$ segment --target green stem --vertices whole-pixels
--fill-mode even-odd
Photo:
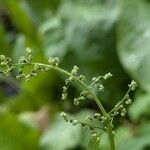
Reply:
[[[103,106],[95,94],[90,88],[89,86],[88,86],[83,82],[76,77],[75,76],[76,81],[78,81],[84,88],[86,90],[89,92],[98,106],[104,117],[107,117],[108,115]],[[66,75],[70,77],[72,76],[72,74],[58,67],[55,67],[53,66],[40,63],[31,63],[28,65],[36,65],[50,68],[51,69]],[[107,126],[108,130],[108,133],[110,145],[110,150],[115,150],[114,136],[113,136],[111,124],[109,121],[106,126]],[[15,64],[15,66],[18,66],[22,64],[20,64]]]
[[[89,87],[83,82],[76,77],[75,76],[75,80],[79,82],[84,88],[86,90],[89,92],[97,104],[99,108],[104,116],[107,116],[107,114],[104,108],[99,100],[95,94],[96,93],[93,93]],[[66,75],[70,77],[72,76],[72,74],[58,67],[56,67],[49,65],[37,63],[31,63],[34,65],[44,66],[54,70],[61,73]]]
[[[83,82],[76,77],[75,78],[85,89],[86,90],[89,92],[97,104],[99,108],[104,116],[105,117],[107,117],[107,113],[104,108],[103,106],[93,91],[91,91],[91,89]],[[107,126],[108,130],[108,134],[110,143],[110,148],[111,150],[115,150],[114,135],[113,137],[112,128],[110,122],[108,122]],[[72,74],[60,68],[51,66],[49,65],[42,64],[36,63],[33,64],[36,65],[40,65],[48,67],[54,70],[62,73],[70,77],[71,75],[72,77]]]
[[[113,131],[110,123],[107,124],[108,132],[109,140],[110,144],[110,148],[111,150],[115,150],[115,145]]]
[[[114,113],[114,110],[118,108],[122,103],[123,105],[123,103],[126,99],[126,98],[131,90],[130,87],[124,96],[121,101],[120,101],[118,106],[113,108],[108,114],[108,117],[113,111]]]

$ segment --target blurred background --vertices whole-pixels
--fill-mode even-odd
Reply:
[[[20,56],[24,54],[27,46],[33,50],[34,60],[40,62],[46,62],[49,57],[59,57],[61,61],[61,65],[65,70],[70,70],[74,64],[80,66],[80,72],[86,76],[89,82],[93,76],[102,75],[109,72],[113,73],[113,78],[109,80],[105,83],[105,93],[98,94],[108,112],[122,98],[128,88],[128,85],[132,79],[136,80],[139,85],[138,89],[132,95],[133,103],[128,109],[128,115],[124,118],[117,118],[115,121],[116,131],[115,136],[116,140],[117,150],[150,150],[150,1],[148,0],[49,0],[0,0],[0,54],[4,54],[11,57],[15,60]],[[81,130],[79,126],[75,127],[65,123],[59,116],[61,111],[66,111],[78,118],[98,111],[97,106],[91,101],[81,104],[79,108],[73,105],[73,97],[78,95],[79,91],[75,86],[71,86],[69,90],[69,97],[67,101],[61,102],[61,93],[64,82],[64,76],[54,72],[40,74],[37,79],[33,79],[28,84],[24,81],[20,82],[11,77],[7,78],[0,76],[0,150],[86,150],[89,144],[91,138],[90,134],[86,131]],[[103,134],[101,142],[101,150],[108,150],[109,143],[105,134]]]

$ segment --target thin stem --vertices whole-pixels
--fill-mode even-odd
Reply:
[[[122,104],[123,104],[123,103],[126,99],[126,98],[131,90],[130,87],[127,92],[125,94],[121,101],[120,101],[118,106],[113,108],[107,115],[109,116],[110,114]]]
[[[112,129],[111,124],[107,124],[108,129],[108,133],[110,145],[111,150],[115,150],[115,146],[114,137]]]
[[[90,87],[86,85],[86,84],[76,77],[74,77],[76,81],[78,81],[83,87],[84,88],[89,92],[98,106],[104,117],[107,117],[108,115],[103,106],[95,94],[90,88]],[[55,67],[50,65],[39,63],[28,63],[28,65],[36,65],[40,66],[47,67],[61,73],[66,75],[70,77],[72,76],[72,74],[58,67]],[[113,136],[111,124],[109,121],[106,126],[107,126],[108,130],[109,141],[110,143],[110,150],[115,150],[114,136]],[[23,64],[14,64],[14,66],[25,65]]]
[[[89,92],[97,104],[103,115],[106,116],[107,114],[104,108],[99,100],[95,94],[96,93],[93,93],[89,87],[83,82],[76,77],[74,77],[76,81],[78,81],[85,89],[86,90]],[[31,63],[31,65],[37,65],[42,66],[49,67],[49,68],[61,73],[66,75],[70,77],[72,76],[72,74],[58,67],[56,67],[49,65],[38,63]]]
[[[106,129],[98,126],[91,125],[91,124],[80,121],[77,121],[81,124],[85,124],[87,126],[98,129],[103,130],[104,130]]]

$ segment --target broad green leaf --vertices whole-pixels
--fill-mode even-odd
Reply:
[[[64,1],[60,7],[60,8],[57,15],[55,15],[55,19],[51,18],[53,23],[53,20],[57,20],[58,23],[59,21],[59,26],[57,25],[55,30],[49,32],[49,38],[46,40],[49,40],[49,45],[51,42],[52,37],[53,39],[53,35],[58,35],[56,41],[52,41],[52,45],[58,43],[66,44],[66,46],[65,47],[75,51],[75,52],[80,60],[85,61],[87,60],[91,62],[91,61],[99,59],[100,57],[104,58],[107,50],[110,54],[112,49],[109,50],[108,48],[113,42],[113,28],[115,23],[118,18],[119,10],[116,3],[112,3],[106,2],[103,4],[100,2],[95,2],[91,4],[88,2],[82,3],[84,2]],[[106,46],[104,42],[108,37],[109,35],[109,41]],[[86,51],[86,53],[85,57],[82,57],[85,53]],[[49,52],[53,49],[48,49]],[[63,50],[59,49],[57,50],[61,51]],[[51,24],[48,25],[51,26]],[[57,46],[60,47],[60,45]],[[110,13],[111,10],[111,15]],[[89,59],[90,56],[90,61]]]
[[[118,42],[117,41],[118,47],[118,52],[120,60],[124,67],[133,78],[137,80],[144,90],[150,91],[150,58],[150,41],[150,19],[149,21],[150,15],[150,5],[149,1],[139,0],[132,0],[130,1],[122,1],[122,15],[120,16],[120,20],[118,26],[117,36]]]
[[[63,120],[59,118],[59,119],[56,120],[52,127],[51,127],[46,131],[45,132],[41,138],[41,140],[40,144],[42,149],[45,150],[65,150],[71,148],[73,148],[79,144],[81,139],[80,138],[81,135],[80,131],[80,127],[78,126],[75,127],[70,124],[67,123]]]

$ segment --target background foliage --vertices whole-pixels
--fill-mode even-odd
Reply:
[[[81,72],[85,74],[89,80],[94,76],[112,71],[114,77],[105,84],[106,90],[100,96],[104,105],[108,111],[113,107],[116,102],[120,100],[127,88],[127,84],[133,79],[137,81],[139,85],[138,89],[133,95],[134,102],[129,109],[129,113],[125,119],[116,119],[116,141],[118,150],[148,150],[150,147],[150,123],[149,119],[150,111],[150,44],[150,0],[133,0],[131,1],[119,0],[47,0],[43,1],[39,0],[0,0],[0,52],[16,59],[23,54],[27,46],[33,49],[36,61],[45,62],[51,56],[60,56],[62,67],[68,70],[75,64],[80,66]],[[87,149],[90,140],[90,135],[78,127],[72,127],[65,123],[59,116],[59,111],[64,110],[70,112],[77,117],[82,117],[99,109],[91,102],[81,105],[82,112],[79,108],[73,106],[72,98],[79,92],[73,85],[70,90],[70,95],[68,101],[60,102],[61,90],[64,77],[54,72],[45,74],[41,74],[37,79],[33,79],[30,83],[20,82],[11,77],[7,78],[0,77],[0,148],[4,150],[37,149],[48,150],[62,150]],[[108,149],[108,145],[106,135],[104,134],[101,143],[101,149]],[[93,145],[91,140],[90,145]]]

